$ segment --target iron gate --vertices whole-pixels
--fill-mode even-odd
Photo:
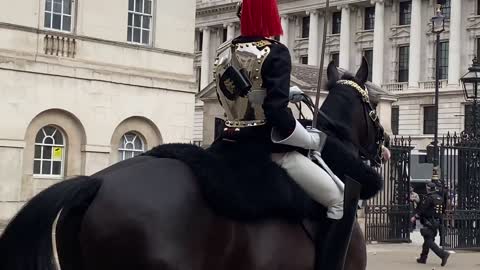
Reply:
[[[441,243],[445,248],[454,249],[480,249],[480,141],[478,137],[472,136],[462,133],[462,135],[455,134],[444,137],[440,148],[442,177],[445,197],[445,203],[443,209],[443,219],[441,231]]]
[[[410,156],[412,148],[410,138],[406,139],[402,138],[394,138],[393,142],[390,147],[392,156],[390,160],[382,166],[379,170],[383,175],[384,181],[384,189],[375,197],[368,201],[365,207],[365,235],[368,242],[376,241],[381,242],[410,242],[410,225],[409,221],[412,209],[409,199],[410,189]]]

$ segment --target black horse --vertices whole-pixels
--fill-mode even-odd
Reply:
[[[234,160],[251,169],[238,176],[228,164],[231,155],[209,152],[193,146],[173,144],[160,146],[146,154],[111,166],[91,177],[85,176],[61,182],[45,190],[30,200],[9,224],[0,239],[0,270],[54,270],[55,266],[52,232],[53,232],[61,270],[149,269],[235,270],[278,269],[305,270],[313,268],[314,251],[312,242],[299,224],[315,206],[279,167],[261,157],[252,157],[248,160]],[[330,92],[322,108],[321,126],[330,133],[332,142],[325,146],[323,156],[337,175],[349,175],[362,184],[362,197],[369,198],[381,189],[381,180],[374,170],[364,165],[359,157],[362,152],[367,156],[376,157],[379,145],[379,124],[372,116],[370,104],[355,88],[345,84],[336,83],[339,78],[337,70],[331,62],[328,69]],[[362,232],[356,223],[347,257],[346,270],[366,269],[366,249]],[[368,72],[367,64],[364,60],[356,76],[344,75],[344,78],[364,87]],[[232,146],[231,151],[248,152],[248,147]]]

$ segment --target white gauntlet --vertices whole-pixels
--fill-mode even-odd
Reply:
[[[326,140],[326,134],[316,129],[307,129],[302,126],[300,122],[296,121],[296,125],[294,130],[291,135],[286,138],[281,137],[274,126],[272,129],[271,138],[274,143],[289,145],[306,149],[311,150],[321,151]]]

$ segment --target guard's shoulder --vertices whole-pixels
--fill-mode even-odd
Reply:
[[[276,47],[280,49],[287,49],[287,47],[282,43],[276,40],[272,39],[265,39],[265,41],[269,43],[269,46],[274,47]]]
[[[267,39],[265,40],[269,43],[268,46],[269,47],[271,52],[270,55],[280,56],[283,57],[290,58],[290,53],[287,47],[283,44],[275,40]]]

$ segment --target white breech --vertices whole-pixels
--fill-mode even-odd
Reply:
[[[296,151],[284,153],[276,153],[272,154],[272,160],[286,170],[290,177],[312,197],[315,201],[328,208],[327,217],[331,219],[341,219],[343,215],[344,194],[343,193],[344,187],[339,187],[330,176],[323,169],[308,158]]]

